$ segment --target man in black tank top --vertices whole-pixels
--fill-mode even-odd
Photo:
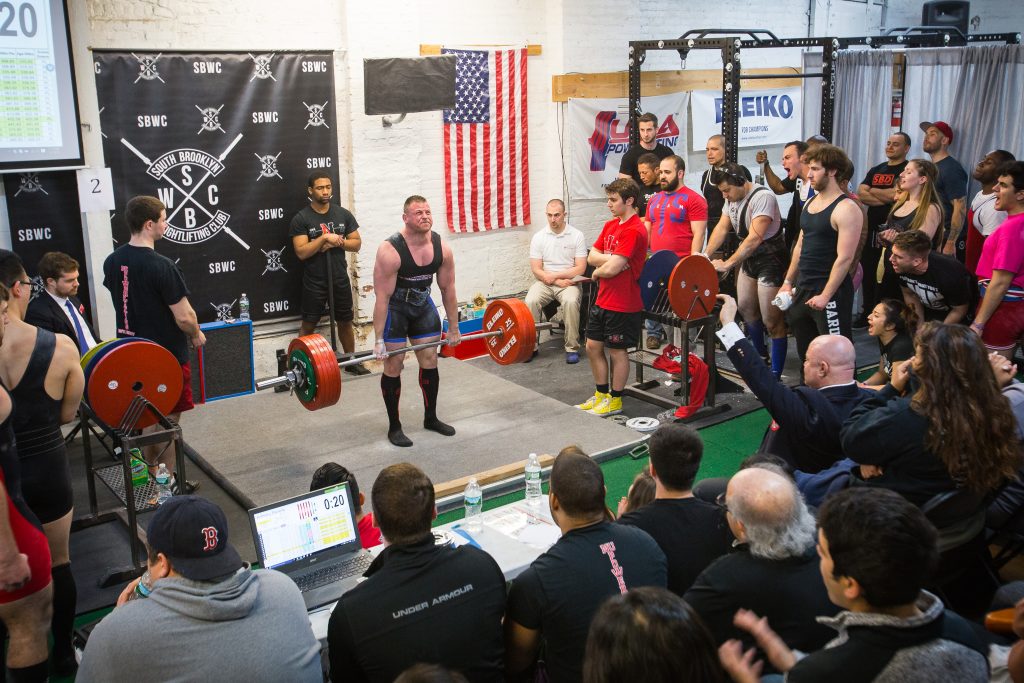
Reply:
[[[23,321],[31,294],[31,285],[19,257],[11,251],[0,250],[0,282],[10,289],[8,320],[0,352],[0,378],[14,402],[13,430],[18,446],[22,495],[28,507],[41,523],[50,551],[53,582],[53,602],[54,666],[64,675],[72,674],[77,666],[71,641],[77,599],[76,588],[70,565],[69,540],[73,509],[73,497],[68,460],[60,425],[74,419],[82,396],[84,381],[77,345],[68,336],[33,327]]]
[[[449,345],[459,344],[457,299],[454,284],[454,258],[451,250],[432,229],[432,214],[426,199],[415,194],[405,201],[403,212],[404,227],[381,244],[377,252],[374,271],[374,288],[376,299],[374,309],[375,355],[384,362],[381,387],[389,421],[388,438],[395,446],[410,447],[413,443],[403,432],[399,414],[401,387],[401,374],[404,364],[404,353],[385,357],[386,352],[411,344],[439,341],[441,336],[441,321],[430,295],[435,274],[448,321],[455,321],[449,329],[447,340]],[[437,367],[437,346],[415,351],[420,369],[419,380],[424,402],[424,428],[449,436],[455,435],[455,429],[437,418],[436,413],[439,379]]]
[[[837,181],[850,163],[843,149],[827,144],[820,144],[807,149],[806,158],[809,168],[809,179],[816,194],[805,206],[801,215],[801,230],[783,286],[779,290],[779,296],[792,296],[792,304],[787,313],[790,330],[795,338],[801,362],[805,359],[808,345],[816,336],[824,334],[840,334],[852,339],[851,327],[853,288],[849,272],[855,258],[863,224],[863,215],[856,202],[850,199]]]

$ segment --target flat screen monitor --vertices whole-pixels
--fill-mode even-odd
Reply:
[[[31,171],[76,168],[84,166],[77,100],[66,5],[64,0],[1,0],[0,5],[0,172]]]

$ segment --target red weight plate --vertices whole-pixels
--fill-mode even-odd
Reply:
[[[289,344],[288,351],[289,355],[297,348],[301,349],[311,361],[316,382],[316,393],[312,400],[308,402],[299,401],[308,410],[313,411],[335,404],[340,399],[341,387],[341,373],[333,351],[322,335],[315,334],[296,338]]]
[[[136,338],[120,338],[105,342],[97,347],[94,354],[90,351],[91,355],[87,360],[83,358],[83,371],[86,382],[86,390],[88,386],[87,382],[92,369],[101,358],[114,349],[119,347],[125,344],[135,342]],[[87,389],[84,395],[87,401]]]
[[[166,416],[178,402],[182,391],[183,381],[181,366],[171,352],[155,343],[146,340],[134,339],[127,343],[110,350],[93,364],[87,380],[87,394],[92,411],[104,422],[109,425],[119,424],[134,397],[139,394],[144,397]],[[155,424],[156,418],[149,412],[145,410],[135,426],[141,428]]]
[[[680,260],[673,270],[668,284],[669,301],[674,313],[681,319],[688,320],[704,317],[713,311],[719,289],[718,273],[706,257],[699,255],[691,255]]]
[[[319,409],[334,405],[340,400],[342,379],[336,356],[326,339],[321,336],[317,342],[318,352],[315,360],[319,365],[318,380],[322,388],[318,389]]]
[[[531,357],[536,344],[536,329],[532,315],[524,302],[518,299],[500,299],[489,302],[484,313],[482,331],[487,332],[501,330],[503,334],[487,338],[486,349],[494,361],[501,365],[509,365],[522,362]]]

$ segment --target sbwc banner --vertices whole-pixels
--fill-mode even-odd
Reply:
[[[95,65],[105,159],[112,172],[116,209],[111,223],[116,244],[127,242],[130,233],[123,219],[124,206],[131,197],[142,194],[157,196],[167,205],[168,230],[156,250],[179,263],[191,292],[190,299],[202,323],[236,314],[240,293],[247,292],[254,321],[298,314],[301,289],[301,265],[294,254],[288,232],[291,217],[307,203],[307,177],[313,169],[325,168],[338,185],[333,62],[331,52],[275,54],[234,53],[180,54],[96,52]]]
[[[4,184],[11,235],[12,249],[22,260],[27,273],[33,281],[33,296],[39,295],[43,288],[43,280],[38,276],[37,265],[44,253],[55,251],[66,253],[79,262],[79,289],[77,295],[87,310],[84,317],[91,320],[90,277],[85,253],[76,175],[74,171],[13,174],[4,175]]]
[[[785,143],[793,140],[802,139],[802,91],[799,86],[789,88],[755,91],[741,90],[739,109],[739,128],[738,143],[739,147],[765,146]],[[708,138],[721,132],[723,98],[720,91],[693,91],[691,101],[693,128],[693,151],[703,150]]]
[[[622,155],[629,149],[629,116],[627,99],[574,99],[569,99],[569,117],[572,161],[570,195],[572,199],[605,198],[604,187],[617,177]],[[686,115],[689,93],[681,93],[643,98],[642,103],[643,111],[654,113],[658,118],[657,141],[671,148],[682,157],[686,158]]]

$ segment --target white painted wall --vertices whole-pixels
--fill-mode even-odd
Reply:
[[[858,35],[878,33],[883,8],[872,0],[777,0],[769,6],[761,4],[753,17],[748,0],[481,0],[471,3],[454,0],[399,0],[395,2],[308,0],[299,4],[265,0],[88,0],[69,3],[83,123],[88,165],[102,165],[96,98],[88,48],[205,50],[278,49],[335,50],[341,182],[337,199],[354,211],[361,224],[365,250],[352,261],[359,317],[365,321],[372,312],[372,260],[376,245],[400,225],[401,203],[408,194],[422,194],[432,201],[437,228],[453,245],[459,299],[517,293],[527,288],[531,278],[525,256],[532,231],[544,224],[543,209],[548,198],[562,196],[563,162],[568,170],[568,141],[563,155],[559,144],[568,132],[558,124],[561,107],[550,101],[551,76],[561,73],[625,70],[628,40],[674,37],[691,28],[714,26],[767,28],[780,37],[808,36],[809,2],[813,2],[813,35]],[[529,58],[529,122],[532,226],[472,235],[450,235],[443,223],[441,124],[439,112],[412,114],[395,127],[382,128],[379,116],[363,115],[362,58],[418,55],[419,44],[527,44],[542,44],[543,55]],[[1024,30],[1024,12],[1016,1],[974,0],[971,13],[980,17],[979,31]],[[93,274],[110,249],[110,224],[104,215],[87,216],[87,242]],[[602,201],[572,202],[569,220],[592,237],[608,217]],[[258,375],[273,371],[272,348],[285,345],[291,323],[268,326],[261,333],[270,338],[258,345]],[[798,50],[751,50],[744,54],[745,67],[800,66]],[[887,25],[919,24],[921,0],[890,0]],[[649,56],[644,69],[675,69],[681,67],[677,54],[668,52]],[[692,53],[685,68],[720,68],[717,54]],[[112,334],[112,312],[100,286],[100,322],[105,336]],[[694,178],[703,168],[703,154],[687,159]],[[741,161],[753,167],[753,151],[742,151]]]

